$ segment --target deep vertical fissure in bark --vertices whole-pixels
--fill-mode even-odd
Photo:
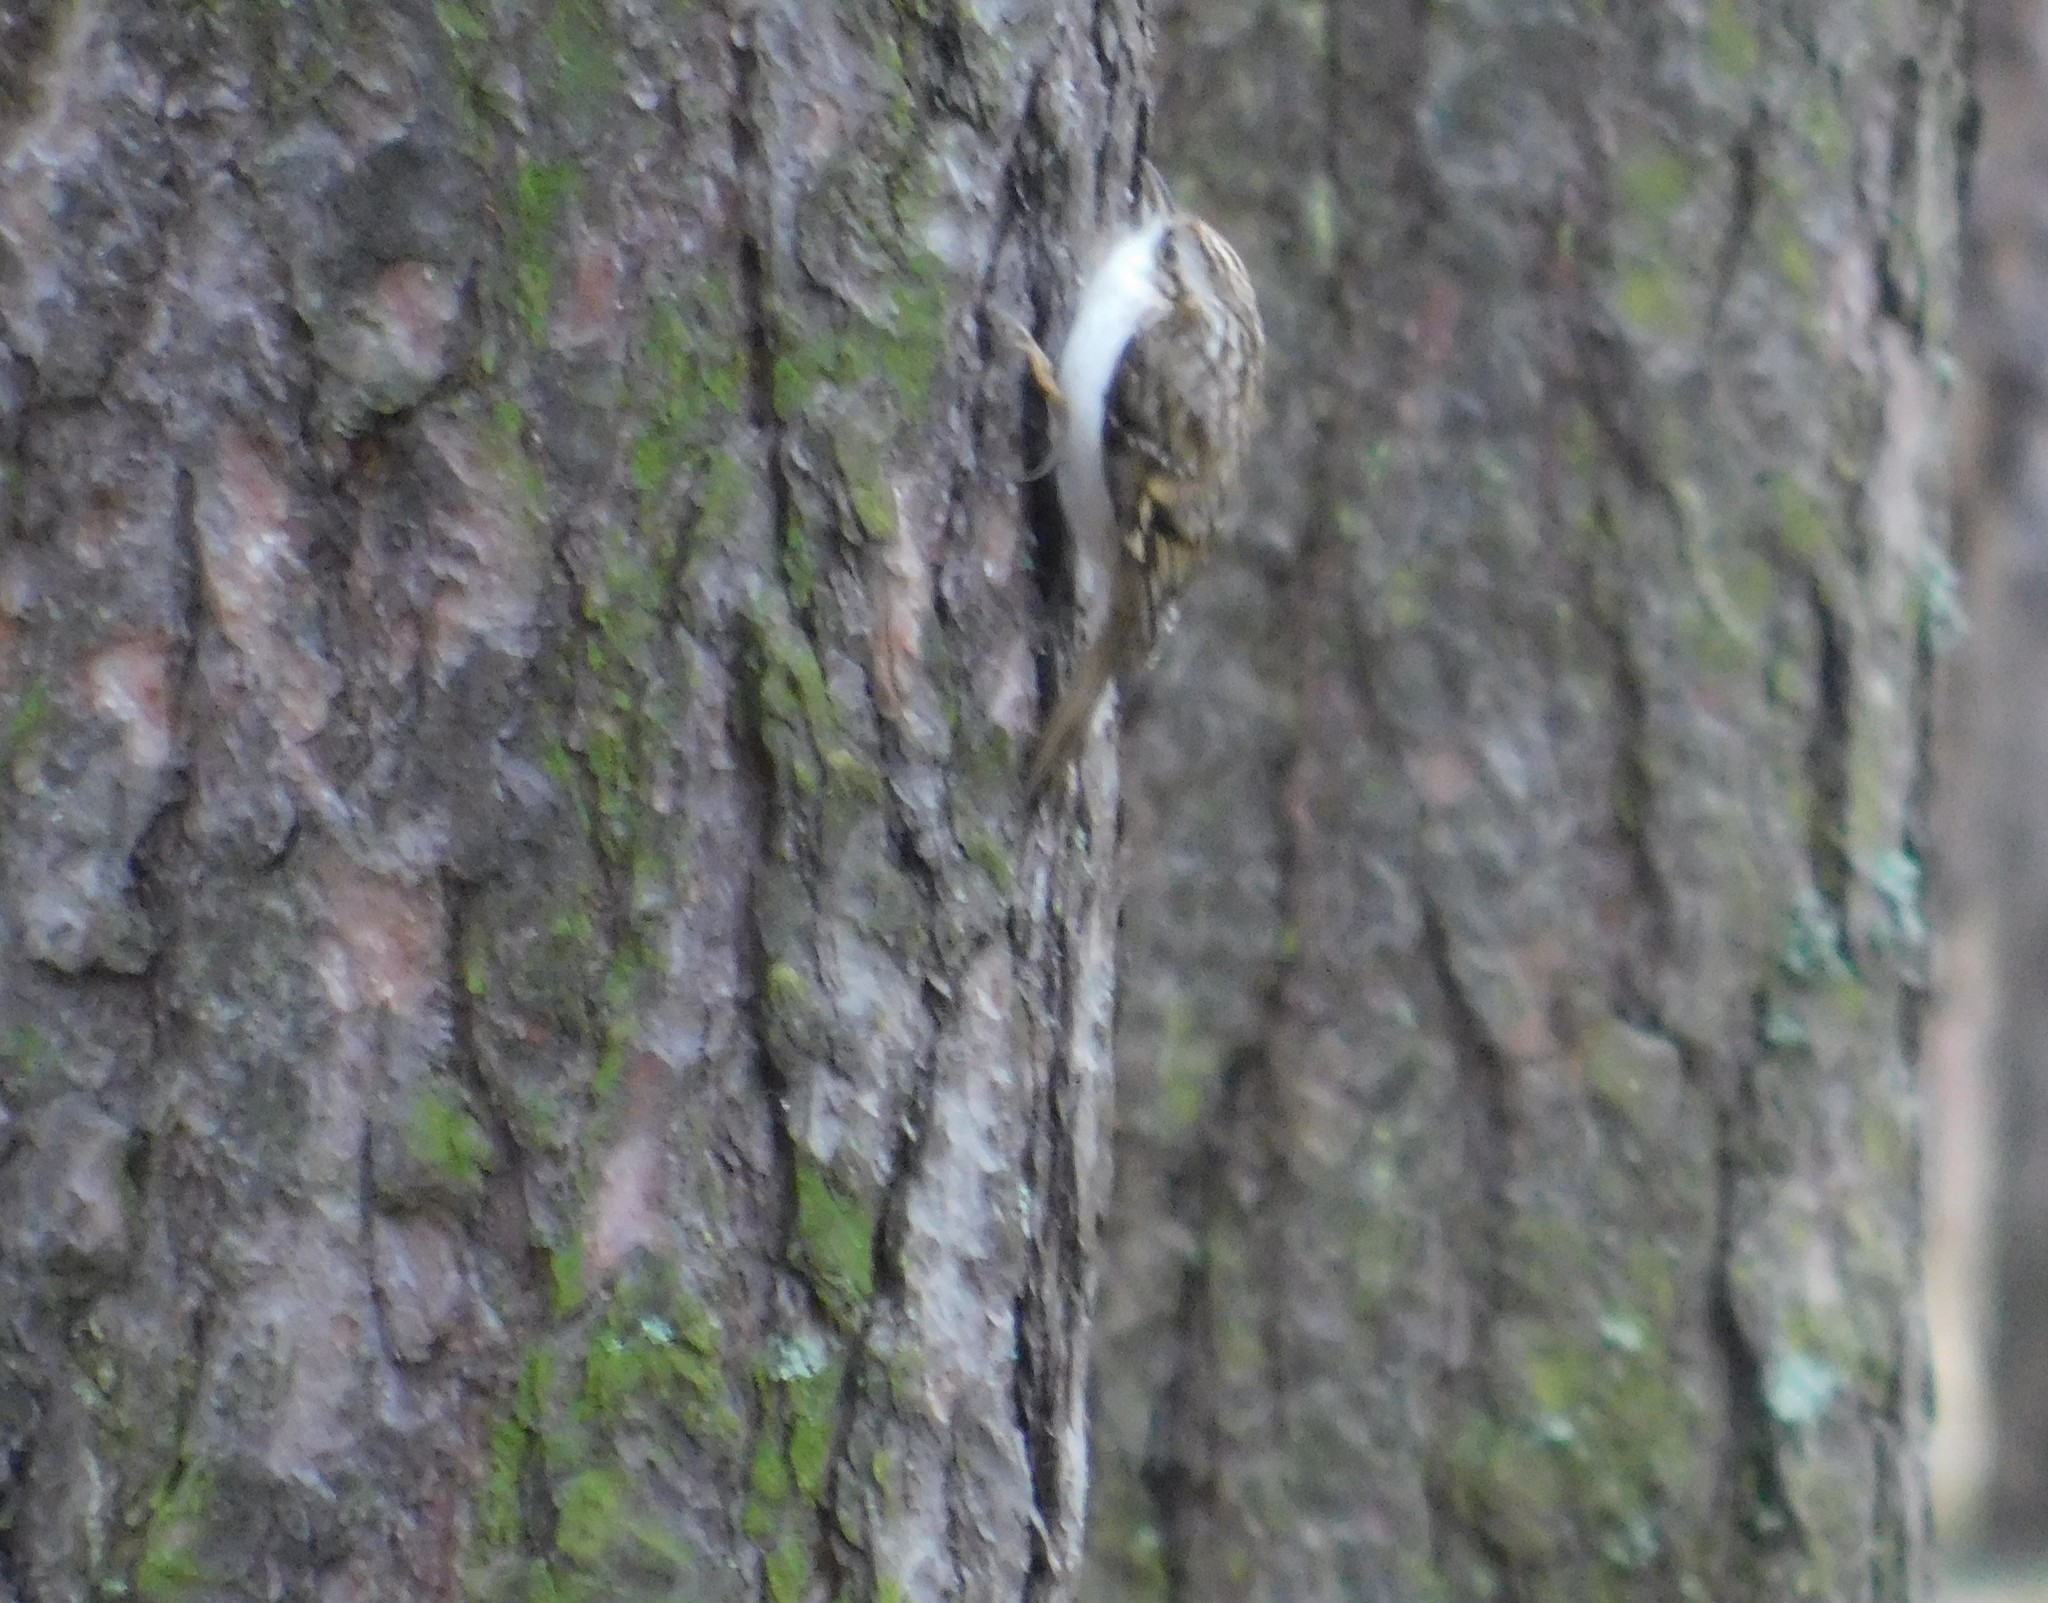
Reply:
[[[776,323],[771,303],[770,236],[773,215],[762,187],[767,177],[762,140],[756,124],[761,100],[758,19],[743,18],[733,21],[729,55],[734,83],[728,123],[733,157],[739,180],[740,228],[736,242],[742,294],[741,314],[746,335],[747,417],[768,439],[764,477],[771,490],[772,527],[778,536],[787,519],[789,490],[783,456],[783,431],[774,399],[774,366],[776,359]]]
[[[772,301],[772,206],[766,189],[769,177],[760,125],[761,95],[760,16],[742,16],[730,21],[729,53],[732,87],[727,126],[735,172],[739,218],[736,243],[744,350],[744,414],[762,445],[761,481],[767,493],[770,550],[783,536],[791,515],[784,426],[775,403],[776,316]],[[767,713],[763,700],[762,642],[749,636],[746,621],[736,619],[733,651],[746,690],[736,703],[740,725],[732,730],[735,754],[745,780],[753,850],[747,890],[746,982],[754,1045],[751,1055],[766,1098],[771,1145],[778,1165],[776,1235],[786,1255],[794,1241],[798,1214],[796,1142],[788,1124],[788,1085],[768,1041],[774,1025],[767,1006],[774,962],[761,912],[764,872],[781,847],[775,822],[779,807],[774,758],[766,742]],[[756,1417],[754,1430],[764,1429],[767,1422]]]
[[[1773,1425],[1766,1401],[1764,1364],[1739,1316],[1734,1281],[1738,1196],[1746,1165],[1757,1149],[1753,1048],[1736,1047],[1731,1082],[1721,1088],[1716,1130],[1714,1247],[1708,1309],[1708,1329],[1720,1366],[1719,1380],[1728,1417],[1720,1456],[1714,1467],[1713,1510],[1729,1555],[1723,1570],[1732,1582],[1767,1598],[1763,1576],[1766,1557],[1793,1552],[1798,1538],[1778,1461]],[[1755,1029],[1763,1031],[1766,999],[1758,997]]]
[[[1062,1384],[1074,1384],[1073,1354],[1061,1350],[1057,1335],[1078,1303],[1086,1303],[1093,1266],[1083,1257],[1084,1234],[1077,1159],[1067,1100],[1076,1075],[1068,1048],[1077,1025],[1070,924],[1058,906],[1041,909],[1042,926],[1057,957],[1052,972],[1059,977],[1049,1000],[1054,1033],[1039,1091],[1045,1116],[1035,1139],[1025,1146],[1020,1181],[1030,1200],[1035,1223],[1025,1247],[1029,1269],[1011,1313],[1018,1339],[1011,1399],[1031,1476],[1034,1521],[1024,1588],[1034,1603],[1070,1580],[1060,1572],[1050,1533],[1081,1517],[1083,1510],[1068,1507],[1061,1463]],[[1083,895],[1108,894],[1099,886],[1090,886]]]
[[[1844,927],[1844,912],[1853,869],[1848,856],[1850,790],[1849,763],[1852,667],[1846,622],[1828,602],[1824,580],[1816,574],[1808,583],[1816,641],[1816,705],[1805,759],[1812,799],[1807,848],[1813,885],[1828,906],[1838,927]]]
[[[1589,562],[1581,567],[1580,591],[1586,611],[1602,635],[1609,656],[1615,718],[1612,820],[1627,853],[1632,897],[1645,913],[1646,938],[1618,949],[1614,991],[1618,1017],[1668,1038],[1661,1002],[1674,936],[1673,888],[1657,856],[1659,794],[1652,769],[1649,688],[1636,654],[1640,645],[1607,589],[1618,589]],[[1619,542],[1622,536],[1606,496],[1595,496],[1592,516],[1602,538]]]
[[[1922,120],[1920,63],[1913,57],[1901,58],[1896,69],[1896,109],[1887,169],[1888,200],[1895,205],[1909,193],[1917,174],[1919,134]],[[1917,348],[1924,340],[1924,320],[1920,292],[1906,283],[1907,265],[1894,262],[1895,242],[1889,230],[1877,243],[1874,262],[1878,285],[1880,311],[1907,331]],[[1967,154],[1962,165],[1967,172]]]
[[[1711,335],[1720,332],[1727,297],[1734,287],[1743,256],[1753,239],[1758,207],[1763,197],[1763,172],[1768,153],[1770,125],[1764,106],[1756,106],[1746,127],[1730,146],[1731,192],[1727,224],[1718,247],[1707,325]]]
[[[1053,1418],[1056,1399],[1055,1380],[1038,1358],[1038,1343],[1052,1326],[1053,1300],[1026,1287],[1015,1300],[1009,1313],[1019,1337],[1010,1395],[1013,1418],[1025,1444],[1034,1505],[1041,1522],[1057,1509],[1059,1480],[1056,1441],[1045,1423]],[[1049,1540],[1042,1530],[1034,1530],[1026,1576],[1027,1595],[1037,1597],[1056,1581]],[[1041,1146],[1035,1144],[1027,1150],[1019,1184],[1037,1200],[1042,1196],[1045,1166],[1040,1159]],[[1034,1244],[1027,1257],[1033,1271],[1045,1271],[1048,1260]],[[1040,1218],[1049,1217],[1051,1210],[1040,1203]]]
[[[1133,0],[1091,0],[1088,33],[1097,72],[1112,98],[1127,81],[1130,56],[1124,29],[1149,13],[1141,12]],[[1094,165],[1093,217],[1106,219],[1117,215],[1120,184],[1131,175],[1116,172],[1109,161],[1098,158]],[[1137,134],[1142,137],[1149,111],[1142,112],[1137,121]],[[1141,108],[1150,98],[1141,85],[1139,98]],[[1140,152],[1145,147],[1140,142],[1135,146]],[[1113,50],[1110,41],[1113,36],[1117,48]]]

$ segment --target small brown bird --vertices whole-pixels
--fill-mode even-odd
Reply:
[[[1084,561],[1111,566],[1108,616],[1086,650],[1039,737],[1027,770],[1030,792],[1039,793],[1077,757],[1103,690],[1145,664],[1186,583],[1233,518],[1240,471],[1257,412],[1265,343],[1254,291],[1236,253],[1210,225],[1186,213],[1167,210],[1114,241],[1085,281],[1057,371],[1026,331],[1017,330],[1036,381],[1063,422],[1056,460],[1061,504]]]

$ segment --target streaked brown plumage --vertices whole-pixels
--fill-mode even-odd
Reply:
[[[1050,363],[1032,345],[1032,369],[1059,411],[1075,403],[1070,431],[1092,416],[1086,397],[1061,394],[1071,374],[1099,372],[1103,351],[1075,351],[1075,340],[1127,337],[1110,368],[1098,442],[1070,438],[1061,477],[1062,500],[1075,540],[1115,543],[1107,622],[1076,665],[1034,748],[1028,770],[1028,788],[1037,794],[1077,757],[1101,694],[1146,663],[1187,582],[1235,517],[1240,471],[1256,417],[1265,341],[1253,289],[1235,252],[1210,226],[1189,214],[1169,212],[1113,250],[1083,288],[1079,313],[1055,383]],[[1087,526],[1105,520],[1090,478],[1107,492],[1107,530]],[[1131,258],[1146,234],[1155,235],[1148,257]]]

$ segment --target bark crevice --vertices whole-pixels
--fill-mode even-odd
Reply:
[[[1724,1571],[1731,1581],[1759,1588],[1770,1557],[1799,1551],[1805,1543],[1778,1462],[1775,1427],[1768,1407],[1764,1361],[1743,1324],[1734,1277],[1740,1196],[1747,1163],[1757,1147],[1753,1057],[1739,1059],[1735,1077],[1717,1117],[1716,1216],[1707,1328],[1719,1360],[1726,1414],[1723,1455],[1716,1469],[1715,1507],[1729,1555]],[[1759,1032],[1768,998],[1759,996],[1756,1007]]]
[[[1816,574],[1809,582],[1809,599],[1815,632],[1815,710],[1804,761],[1811,800],[1807,852],[1814,887],[1829,907],[1840,935],[1841,955],[1847,961],[1846,905],[1854,870],[1848,851],[1851,797],[1850,750],[1852,738],[1850,696],[1852,665],[1847,622],[1827,598],[1825,582]]]

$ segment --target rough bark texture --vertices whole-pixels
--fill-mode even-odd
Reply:
[[[1118,1037],[1119,1171],[1104,1264],[1090,1584],[1101,1599],[1901,1599],[1926,1597],[1913,1077],[1925,934],[1919,895],[1930,674],[1955,610],[1945,546],[1945,435],[1963,108],[1960,9],[1949,0],[1252,6],[1189,0],[1162,14],[1161,161],[1246,249],[1273,336],[1272,413],[1255,517],[1227,570],[1197,595],[1128,748],[1129,888]]]
[[[1968,390],[1959,453],[1975,612],[1984,627],[1968,666],[1979,689],[1976,727],[1980,797],[1973,821],[1985,827],[1981,863],[1993,936],[1992,1017],[1988,1069],[1993,1107],[1989,1388],[1996,1401],[1984,1535],[1996,1549],[2039,1555],[2048,1544],[2048,986],[2048,721],[2043,718],[2042,690],[2048,671],[2048,497],[2042,429],[2048,413],[2048,236],[2042,223],[2048,192],[2048,18],[2029,0],[1995,0],[1980,7],[1976,39],[1985,137],[1977,166],[1969,257]]]
[[[1025,388],[988,312],[1058,314],[1082,239],[1129,206],[1150,40],[1123,4],[453,0],[397,5],[28,0],[0,18],[0,1598],[1060,1598],[1079,1557],[1086,1309],[1108,1090],[1109,834],[1070,817],[1027,831],[1010,747],[1036,721],[1042,651],[1064,626],[1042,495],[1021,490]]]

